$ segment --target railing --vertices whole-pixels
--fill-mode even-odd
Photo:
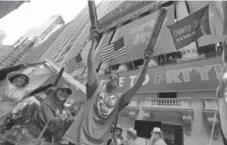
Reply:
[[[161,98],[154,98],[150,99],[146,99],[144,104],[143,107],[146,111],[146,109],[152,110],[157,109],[191,109],[191,104],[190,99],[186,98],[175,99]]]

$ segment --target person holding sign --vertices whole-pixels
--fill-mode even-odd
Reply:
[[[124,109],[126,105],[130,102],[132,98],[140,88],[144,80],[147,71],[148,65],[151,59],[152,51],[151,49],[145,52],[144,60],[144,64],[136,82],[132,87],[127,90],[121,95],[116,91],[119,85],[119,76],[116,74],[111,74],[108,81],[102,85],[100,83],[97,78],[95,67],[94,53],[96,41],[99,35],[97,31],[91,31],[92,46],[88,55],[88,71],[87,94],[88,99],[85,105],[83,110],[80,112],[71,126],[64,136],[63,138],[74,144],[87,145],[102,145],[106,144],[111,130],[112,125],[120,111]]]

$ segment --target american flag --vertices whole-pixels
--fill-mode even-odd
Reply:
[[[81,56],[81,54],[80,52],[77,56],[72,58],[67,62],[65,64],[66,69],[68,73],[72,73],[72,72],[81,68],[85,67],[85,65]]]
[[[122,36],[121,38],[107,46],[103,47],[101,50],[100,57],[104,63],[109,61],[111,60],[127,54],[126,51],[125,47],[124,46],[124,41]]]
[[[223,60],[226,64],[227,60],[227,38],[225,38],[222,44],[223,50],[222,54],[223,52],[222,56],[223,54]]]

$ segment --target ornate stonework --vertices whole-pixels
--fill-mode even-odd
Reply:
[[[186,134],[190,136],[191,135],[192,125],[194,113],[193,111],[191,112],[183,113],[182,116],[182,121],[185,133]]]
[[[214,118],[215,116],[215,112],[217,111],[215,111],[217,103],[215,99],[210,98],[210,99],[208,98],[206,99],[204,99],[204,103],[203,116],[204,122],[207,128],[207,131],[210,136],[212,130],[213,124],[214,122],[214,127],[213,138],[214,140],[218,140],[218,137],[220,133],[220,129],[219,124],[220,123],[218,119],[219,118],[218,115],[219,115],[217,112],[216,118]]]
[[[133,99],[127,107],[122,111],[120,115],[124,117],[125,117],[129,118],[131,122],[129,122],[133,125],[132,126],[134,125],[134,121],[136,120],[140,110],[139,111],[137,99]]]
[[[213,124],[214,122],[214,127],[213,138],[214,140],[218,140],[218,136],[220,135],[220,130],[219,123],[220,123],[218,119],[218,116],[215,117],[217,118],[214,118],[215,111],[213,112],[203,111],[204,122],[207,128],[207,131],[209,135],[210,135],[212,131]],[[216,114],[218,115],[220,114]]]

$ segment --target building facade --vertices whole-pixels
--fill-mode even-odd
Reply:
[[[43,25],[33,28],[32,28],[29,30],[13,44],[14,50],[13,52],[8,55],[6,59],[3,60],[2,65],[4,66],[13,65],[21,63],[21,61],[26,55],[30,56],[30,52],[32,53],[33,51],[31,50],[39,48],[41,46],[36,46],[46,40],[49,36],[65,24],[63,23],[65,23],[63,19],[60,15],[53,15],[55,16],[51,16]],[[40,51],[37,55],[37,57],[39,57],[40,53]],[[34,57],[31,61],[35,62],[34,61],[35,58]],[[54,38],[52,37],[49,39],[51,40]],[[41,52],[43,52],[44,54],[45,49]],[[52,36],[56,36],[56,33],[55,35]],[[32,45],[29,44],[33,43],[32,44]]]
[[[81,34],[85,34],[89,28],[90,23],[88,9],[89,8],[85,7],[68,26],[64,30],[49,48],[41,58],[40,61],[47,59],[51,61],[58,66],[62,66],[62,62],[69,57],[69,56],[72,51],[77,51],[81,49],[79,48],[71,47],[77,45],[74,43],[78,43],[81,39],[79,40],[77,39],[81,37]],[[98,18],[102,17],[118,6],[121,2],[119,1],[102,1],[97,7]],[[84,42],[88,39],[88,35],[83,41]]]
[[[4,45],[0,45],[0,52],[1,50],[0,57],[0,62],[1,62],[6,59],[7,56],[13,51],[13,47],[11,46]]]
[[[36,43],[38,44],[42,42],[46,39],[55,31],[65,24],[64,20],[63,19],[60,15],[53,15],[43,24],[37,27],[32,28],[30,29],[21,37],[12,45],[15,47],[16,47],[20,45],[23,45],[25,39],[26,40],[30,40],[34,38],[38,39]]]
[[[220,10],[220,3],[211,1],[200,1],[162,2],[126,2],[118,7],[117,9],[99,21],[104,29],[110,29],[102,37],[96,49],[96,59],[100,82],[104,83],[110,72],[115,72],[119,74],[120,78],[119,83],[120,87],[118,91],[122,93],[128,88],[134,84],[139,70],[143,64],[144,51],[156,19],[160,7],[168,7],[167,17],[164,23],[154,50],[154,60],[158,66],[148,69],[145,80],[142,86],[130,103],[121,113],[118,122],[118,126],[123,128],[124,137],[126,137],[126,130],[131,127],[136,128],[138,137],[136,142],[140,145],[149,145],[149,138],[153,127],[160,127],[164,133],[165,139],[168,145],[193,145],[209,144],[210,138],[213,145],[224,145],[220,133],[219,120],[214,117],[216,106],[215,94],[219,76],[221,72],[222,65],[221,52],[222,54],[221,42],[224,38],[221,34],[222,30],[223,15]],[[193,43],[179,50],[175,48],[168,26],[196,11],[209,4],[209,12],[210,26],[212,30],[212,34],[203,36]],[[103,65],[99,57],[101,48],[117,40],[123,36],[128,55],[122,56]],[[76,51],[76,48],[83,48],[85,59],[85,63],[87,53],[91,45],[89,41],[85,42],[77,41],[73,46],[65,62],[80,52],[80,50]],[[83,69],[74,72],[75,77],[82,74]],[[86,83],[86,70],[81,80]],[[87,38],[86,34],[79,37]],[[213,124],[214,128],[213,134],[211,133]],[[126,9],[126,5],[131,8]]]
[[[2,67],[13,66],[18,63],[21,58],[30,51],[31,51],[34,46],[36,43],[37,39],[35,38],[34,38],[30,40],[25,40],[25,42],[23,43],[24,44],[17,47],[13,47],[13,49],[2,61],[0,65]]]
[[[38,62],[41,57],[43,56],[50,46],[58,37],[62,32],[70,23],[69,23],[65,25],[60,28],[54,32],[45,40],[36,46],[30,51],[25,55],[24,56],[18,63],[19,64],[33,62]]]

